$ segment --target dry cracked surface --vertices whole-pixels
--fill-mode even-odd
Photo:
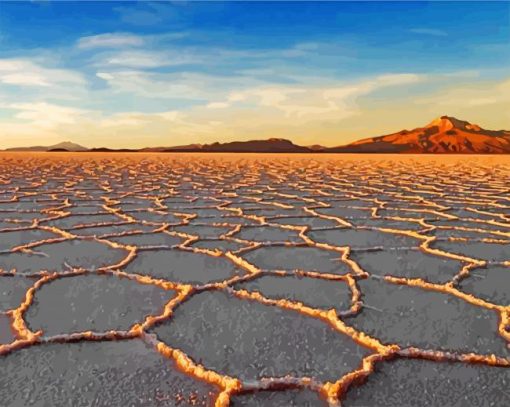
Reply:
[[[197,406],[436,406],[510,406],[510,159],[503,157],[321,156],[193,154],[1,154],[0,161],[0,398],[4,406]]]

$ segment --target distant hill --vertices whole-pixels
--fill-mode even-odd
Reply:
[[[53,148],[46,151],[50,152],[70,152],[69,150],[62,148]]]
[[[289,140],[278,138],[272,138],[263,140],[238,141],[223,143],[201,144],[167,147],[148,147],[140,149],[112,149],[104,147],[88,149],[72,142],[64,142],[49,146],[43,146],[11,148],[6,151],[43,151],[80,152],[84,151],[95,152],[205,152],[258,153],[388,153],[463,154],[501,154],[510,153],[510,131],[500,130],[486,130],[477,125],[448,116],[441,116],[425,126],[386,135],[363,139],[350,144],[336,147],[325,147],[320,145],[300,146]]]
[[[174,147],[168,148],[162,151],[175,151],[218,152],[242,152],[265,153],[305,153],[311,151],[306,147],[298,146],[289,140],[276,138],[269,138],[271,139],[263,140],[239,141],[224,143],[216,143],[201,145],[197,145]]]
[[[60,151],[77,152],[86,151],[89,149],[78,144],[67,141],[66,141],[50,146],[42,146],[22,147],[7,148],[6,151],[35,151],[33,152],[42,151]]]
[[[510,131],[501,130],[497,131],[483,129],[478,125],[447,116],[442,116],[423,127],[416,128],[412,130],[403,130],[397,133],[360,140],[345,146],[325,149],[326,152],[351,153],[426,153],[441,154],[454,153],[477,154],[493,154],[510,153]]]
[[[101,147],[97,148],[93,148],[86,150],[89,152],[138,152],[143,150],[131,149],[124,148],[122,149],[113,149],[104,147]]]

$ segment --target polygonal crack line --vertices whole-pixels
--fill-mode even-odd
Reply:
[[[124,245],[104,239],[101,239],[94,236],[78,236],[70,234],[66,234],[68,236],[45,239],[39,241],[27,243],[13,248],[5,253],[14,253],[18,252],[43,256],[48,257],[46,253],[37,251],[37,247],[45,245],[55,244],[73,241],[93,241],[110,247],[114,249],[120,249],[127,252],[126,257],[116,264],[108,265],[98,268],[100,270],[110,268],[119,268],[133,260],[136,255],[137,246]],[[50,270],[41,270],[40,274],[45,274],[52,271]],[[70,269],[74,269],[74,267],[65,263],[66,267]],[[51,229],[53,232],[53,228],[41,228],[39,229],[47,230]]]
[[[339,225],[339,226],[350,227],[354,227],[351,223],[344,219],[343,218],[331,215],[326,215],[319,213],[312,209],[308,207],[303,207],[304,211],[314,216],[315,217],[328,220],[332,220],[336,221]]]
[[[444,257],[451,259],[458,260],[463,262],[480,266],[483,266],[487,264],[486,260],[477,259],[469,257],[456,254],[439,249],[431,248],[430,245],[437,240],[436,236],[430,236],[432,237],[427,237],[425,241],[419,246],[424,252],[429,253],[433,255]]]
[[[337,405],[340,396],[347,388],[352,381],[358,380],[359,377],[366,376],[373,371],[373,366],[376,360],[389,357],[394,354],[400,348],[396,345],[384,345],[378,340],[345,324],[337,315],[335,309],[327,310],[317,309],[307,306],[300,302],[283,299],[271,299],[264,296],[260,293],[256,291],[251,292],[243,289],[235,289],[226,286],[225,291],[241,299],[256,301],[264,305],[275,306],[284,310],[288,310],[299,313],[308,317],[321,320],[332,327],[335,331],[348,337],[359,345],[376,352],[362,359],[361,367],[343,376],[337,381],[333,383],[329,382],[323,383],[321,387],[321,393],[325,395],[331,405]],[[306,381],[311,379],[304,378]]]
[[[347,285],[351,293],[351,301],[349,309],[338,313],[337,316],[342,317],[353,316],[360,312],[362,307],[361,292],[357,285],[355,276],[348,274],[340,275],[301,270],[258,269],[256,272],[243,276],[235,277],[229,280],[219,283],[195,287],[196,291],[203,291],[218,288],[231,288],[236,290],[233,286],[236,284],[255,280],[267,276],[278,276],[283,277],[288,276],[305,277],[319,280],[334,281],[342,281]],[[294,303],[299,308],[305,304],[299,301],[284,299],[290,303]],[[262,293],[256,290],[249,290],[263,297]]]
[[[182,235],[188,236],[188,239],[180,244],[176,246],[182,249],[196,249],[208,251],[211,253],[221,253],[225,254],[229,252],[234,255],[237,256],[243,253],[263,246],[263,243],[229,237],[225,235],[222,235],[217,238],[215,237],[206,237],[206,238],[194,235],[189,235],[180,233]],[[193,248],[191,245],[198,242],[219,241],[238,243],[245,246],[235,250],[226,250],[226,251],[218,249],[207,249]],[[178,233],[180,232],[172,232],[174,233]]]
[[[462,262],[462,266],[459,271],[448,281],[444,284],[445,286],[458,287],[459,283],[470,275],[470,272],[475,269],[481,268],[485,268],[488,262],[482,261],[470,262],[469,259],[441,251],[436,251],[427,247],[419,246],[420,247],[403,248],[407,250],[420,250],[424,253],[429,254],[435,257],[444,258],[451,260],[456,260]],[[407,279],[403,277],[394,276],[390,273],[386,274],[383,276],[373,274],[365,270],[354,260],[349,259],[355,266],[359,270],[357,274],[362,278],[367,278],[369,277],[377,279],[383,279],[386,277],[398,279]],[[384,250],[384,247],[371,247],[373,248],[355,249],[356,252],[363,252]],[[396,249],[397,250],[401,250],[401,248]],[[348,249],[350,255],[350,249]]]
[[[10,253],[19,252],[39,254],[40,253],[33,249],[41,245],[58,243],[65,242],[70,239],[66,237],[53,237],[55,238],[43,239],[38,241],[34,241],[16,246],[5,252]]]
[[[368,276],[368,273],[366,272],[353,260],[350,257],[351,248],[348,246],[336,246],[326,243],[322,243],[316,242],[309,237],[306,233],[309,229],[307,225],[301,229],[299,237],[302,237],[306,244],[300,243],[287,242],[280,245],[287,247],[314,247],[320,249],[339,253],[341,257],[338,260],[347,265],[351,269],[354,274],[362,276]],[[245,252],[256,249],[260,246],[258,246],[245,251]],[[266,246],[278,246],[274,244],[270,244]]]
[[[223,375],[196,362],[182,350],[172,347],[158,339],[157,334],[146,332],[149,328],[162,321],[170,319],[175,309],[193,295],[202,292],[191,288],[178,298],[173,299],[167,304],[168,308],[161,316],[152,318],[150,322],[141,330],[142,338],[164,356],[172,358],[183,372],[196,378],[221,387],[222,391],[215,402],[216,407],[228,406],[232,395],[264,390],[283,390],[299,388],[312,390],[327,400],[331,407],[338,406],[341,397],[352,383],[362,379],[374,371],[374,362],[393,357],[400,348],[396,345],[383,345],[377,340],[344,324],[336,315],[334,310],[327,311],[311,308],[300,303],[282,299],[275,300],[264,297],[260,293],[234,289],[227,286],[223,290],[243,300],[251,300],[267,305],[274,306],[320,320],[326,323],[339,333],[347,336],[356,343],[375,352],[363,358],[360,367],[344,375],[335,382],[321,382],[309,377],[295,377],[291,376],[262,378],[258,380],[245,381],[227,375]],[[224,287],[209,287],[209,290],[220,290]]]
[[[67,342],[74,342],[82,340],[106,340],[129,339],[141,336],[144,330],[148,329],[155,324],[170,317],[176,305],[183,301],[192,291],[192,287],[187,285],[181,285],[162,280],[154,279],[150,277],[130,274],[114,270],[97,270],[76,269],[64,274],[55,272],[44,276],[36,281],[26,292],[25,297],[20,306],[5,313],[12,318],[12,328],[16,335],[16,340],[10,344],[0,345],[0,356],[21,348],[40,343],[56,342],[60,343]],[[145,315],[143,323],[134,323],[129,330],[111,330],[103,332],[83,331],[44,337],[43,329],[34,332],[29,329],[24,318],[25,314],[34,303],[36,293],[43,285],[48,284],[59,278],[93,275],[109,274],[114,276],[131,280],[141,284],[158,286],[163,289],[176,291],[177,295],[168,301],[165,305],[162,313],[158,315]]]
[[[8,315],[12,318],[11,326],[15,334],[16,338],[11,344],[0,345],[0,356],[24,347],[32,345],[38,342],[39,338],[42,334],[42,331],[33,332],[28,328],[24,319],[24,314],[32,304],[34,300],[35,292],[37,290],[44,284],[57,278],[56,272],[52,275],[46,275],[38,280],[26,291],[25,298],[17,308],[8,311]]]
[[[458,287],[461,281],[469,277],[470,277],[471,271],[476,270],[480,268],[484,268],[486,266],[475,263],[465,263],[462,267],[460,271],[448,282],[445,284],[455,288],[459,288]]]

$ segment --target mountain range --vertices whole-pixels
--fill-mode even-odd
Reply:
[[[78,144],[69,141],[65,141],[54,145],[48,146],[42,146],[20,147],[9,148],[4,151],[7,151],[48,151],[64,151],[75,152],[88,151],[89,149]]]
[[[49,146],[20,147],[7,149],[7,151],[35,151],[102,152],[226,152],[249,153],[388,153],[463,154],[505,154],[510,153],[510,131],[500,130],[486,130],[477,125],[448,116],[441,116],[425,126],[386,135],[363,139],[346,145],[335,147],[326,147],[318,145],[308,146],[299,146],[289,140],[278,138],[272,138],[264,140],[238,141],[224,143],[200,144],[194,144],[170,147],[150,147],[139,149],[128,149],[88,148],[68,141]]]

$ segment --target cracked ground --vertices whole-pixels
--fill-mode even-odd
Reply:
[[[510,159],[503,157],[340,156],[183,154],[0,154],[0,398],[2,406],[358,406],[439,406],[509,406],[510,398]]]

